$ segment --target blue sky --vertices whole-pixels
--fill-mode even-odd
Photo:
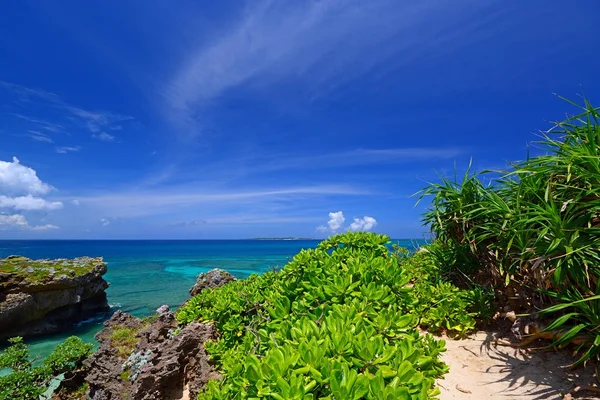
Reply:
[[[419,219],[425,205],[416,206],[413,194],[438,175],[464,169],[471,158],[476,169],[504,167],[506,160],[522,159],[535,134],[575,110],[553,93],[577,100],[582,92],[593,101],[600,101],[598,40],[600,7],[598,0],[560,1],[405,0],[231,1],[126,2],[22,1],[5,3],[0,14],[0,216],[0,238],[238,238],[276,236],[324,237],[335,231],[365,228],[400,238],[421,238],[426,232]]]

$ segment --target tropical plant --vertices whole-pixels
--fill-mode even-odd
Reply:
[[[556,333],[555,346],[577,341],[584,354],[580,362],[600,355],[600,316],[597,296],[600,292],[600,112],[585,99],[579,113],[556,125],[542,136],[541,147],[543,154],[512,164],[511,171],[486,171],[481,175],[466,173],[461,182],[448,180],[431,184],[420,193],[421,197],[433,195],[432,206],[424,215],[424,221],[448,251],[464,262],[456,262],[454,275],[467,275],[475,282],[495,287],[501,292],[503,301],[510,301],[514,308],[546,308],[541,314],[554,319],[546,329]],[[483,178],[493,172],[495,177],[488,186],[481,184]]]
[[[87,344],[77,337],[70,337],[56,347],[50,355],[40,365],[34,365],[30,357],[28,348],[21,337],[16,337],[9,340],[10,346],[0,353],[0,369],[6,368],[12,370],[7,374],[0,377],[0,400],[11,400],[15,399],[26,400],[37,400],[48,388],[50,382],[60,374],[80,368],[84,359],[90,355],[93,344]]]

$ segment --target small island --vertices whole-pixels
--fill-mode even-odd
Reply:
[[[0,341],[15,336],[30,336],[58,332],[70,327],[75,323],[109,309],[105,291],[109,284],[101,277],[107,272],[107,266],[102,258],[83,257],[74,259],[34,260],[21,256],[11,256],[0,260]]]

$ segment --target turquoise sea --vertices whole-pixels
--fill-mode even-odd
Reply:
[[[195,282],[197,276],[214,268],[220,268],[228,271],[238,278],[244,278],[253,273],[261,273],[271,269],[283,267],[300,249],[313,248],[320,242],[316,240],[242,240],[136,241],[98,241],[84,240],[46,241],[0,240],[0,256],[21,255],[31,258],[70,258],[83,256],[102,257],[108,264],[108,271],[104,278],[111,284],[106,294],[112,311],[122,310],[141,317],[152,314],[160,306],[167,303],[173,310],[189,298],[188,291]],[[97,318],[81,323],[70,331],[55,335],[26,340],[31,346],[32,355],[45,356],[60,342],[70,335],[77,335],[87,341],[94,342],[94,336],[101,328],[106,315],[99,315]],[[423,243],[418,240],[395,240],[392,241],[410,249]]]

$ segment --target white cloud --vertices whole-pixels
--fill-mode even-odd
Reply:
[[[75,199],[71,201],[73,205],[77,206],[81,205],[80,204],[79,200]]]
[[[329,229],[333,232],[335,232],[341,228],[345,221],[345,218],[342,211],[337,211],[339,212],[330,212],[329,214],[329,218],[330,218],[328,222]]]
[[[43,225],[36,225],[32,226],[23,215],[19,214],[10,215],[0,214],[0,229],[7,229],[16,228],[30,230],[37,230],[39,231],[44,230],[55,229],[59,229],[59,227],[54,225],[49,224]]]
[[[207,224],[207,220],[187,220],[189,221],[185,221],[173,223],[168,226],[172,227],[192,227],[199,226]]]
[[[377,222],[375,218],[368,216],[366,216],[362,218],[354,218],[354,222],[351,224],[349,229],[353,231],[369,231],[373,229],[377,224]]]
[[[110,220],[109,220],[105,218],[101,218],[100,221],[102,225],[102,226],[106,226],[110,225]]]
[[[12,215],[8,215],[0,214],[0,227],[28,227],[28,223],[24,216],[19,214]]]
[[[50,211],[62,208],[63,204],[57,201],[48,201],[40,197],[53,190],[53,187],[41,181],[37,175],[36,171],[29,167],[22,165],[15,156],[12,162],[0,161],[0,209],[11,209],[21,211]],[[56,229],[59,228],[51,224],[35,226],[30,225],[24,215],[20,214],[6,215],[8,214],[0,214],[0,227],[4,229],[12,227],[16,228],[36,230]]]
[[[56,210],[62,208],[63,204],[60,202],[52,202],[45,200],[41,198],[30,196],[32,195],[13,197],[8,197],[0,194],[0,208],[11,208],[17,210],[25,211],[40,210]]]
[[[50,224],[45,224],[47,225],[30,226],[29,229],[40,231],[41,230],[60,229],[58,226]]]
[[[342,211],[336,212],[329,212],[329,220],[327,224],[329,226],[324,226],[322,225],[317,227],[316,230],[323,233],[328,232],[335,233],[343,228],[343,226],[346,220],[344,216]],[[348,229],[352,231],[370,231],[378,224],[375,218],[368,216],[361,218],[354,218]]]
[[[60,147],[56,147],[55,149],[56,153],[62,154],[66,154],[70,152],[77,152],[81,150],[81,146],[64,146]]]
[[[93,138],[106,142],[111,142],[115,141],[115,136],[109,134],[105,132],[100,132],[102,133],[92,134],[92,138]]]
[[[38,177],[36,171],[21,164],[17,158],[13,157],[13,162],[0,161],[0,194],[17,196],[20,195],[42,195],[46,194],[53,189],[51,186],[41,181]]]

